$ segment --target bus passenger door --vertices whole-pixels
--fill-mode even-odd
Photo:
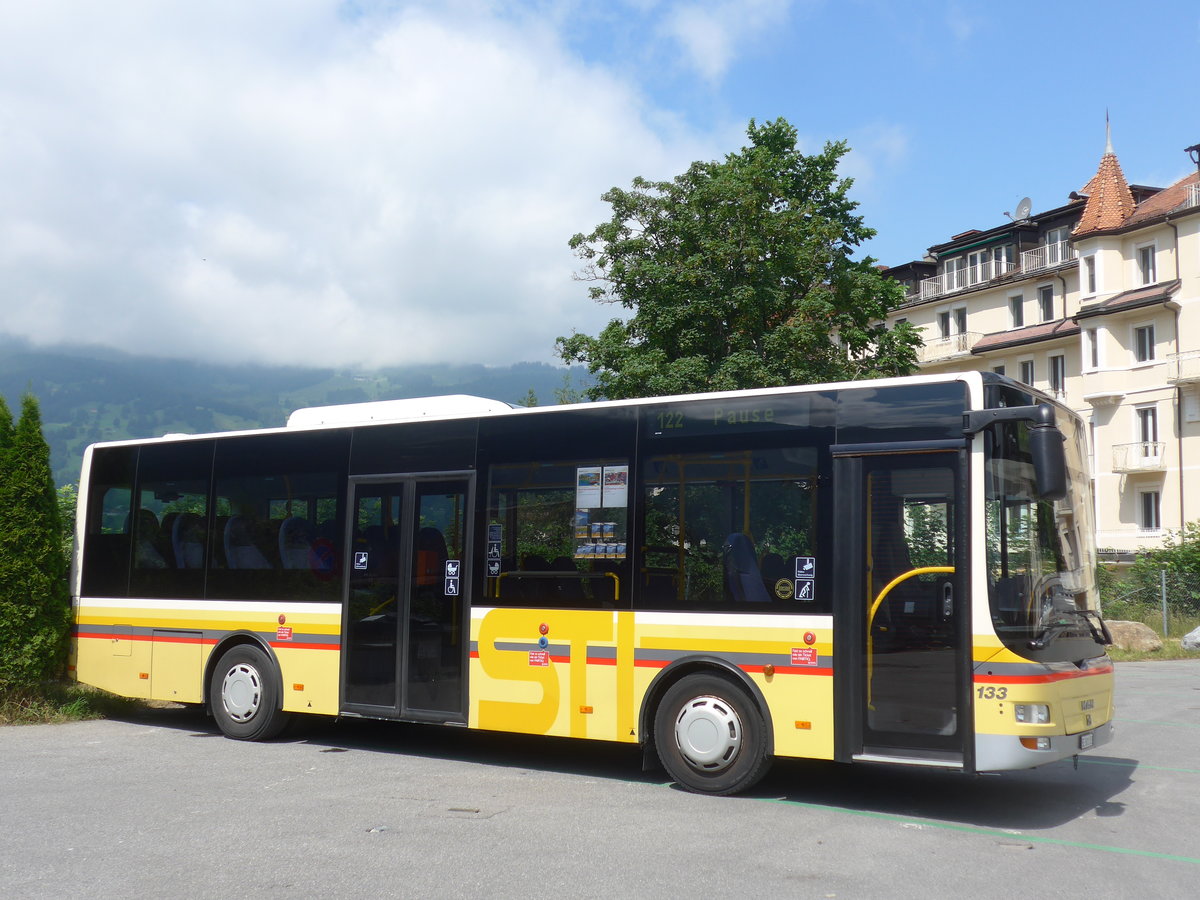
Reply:
[[[969,605],[965,594],[963,488],[964,456],[954,449],[898,454],[869,454],[837,458],[839,511],[837,531],[839,606],[835,616],[839,758],[892,760],[954,766],[963,765],[970,729],[969,701],[965,687],[969,661]]]
[[[420,475],[381,481],[355,480],[348,537],[347,586],[343,634],[343,709],[348,712],[388,718],[465,722],[465,632],[468,574],[468,550],[471,485],[470,478]]]

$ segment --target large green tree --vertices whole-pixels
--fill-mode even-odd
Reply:
[[[9,409],[0,400],[0,690],[28,687],[59,672],[63,663],[70,616],[66,561],[62,545],[58,500],[50,472],[49,449],[43,435],[38,403],[31,394],[23,398],[21,415],[14,429]]]
[[[827,143],[822,152],[808,157],[796,148],[797,131],[782,118],[748,127],[749,145],[719,162],[697,162],[672,181],[652,182],[638,176],[629,191],[614,187],[602,196],[612,209],[611,219],[569,241],[585,266],[576,278],[594,283],[589,292],[592,300],[621,304],[631,314],[611,321],[597,337],[578,333],[557,340],[557,352],[566,362],[585,362],[596,380],[588,393],[593,400],[807,383],[906,374],[914,370],[919,336],[909,324],[888,330],[882,320],[903,298],[902,286],[882,277],[870,258],[853,259],[857,247],[875,234],[855,212],[857,204],[848,197],[851,180],[837,177],[837,165],[848,149],[844,142]]]

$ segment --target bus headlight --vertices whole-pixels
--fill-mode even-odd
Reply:
[[[1046,724],[1050,722],[1049,706],[1045,704],[1014,704],[1014,717],[1017,722],[1028,724]]]

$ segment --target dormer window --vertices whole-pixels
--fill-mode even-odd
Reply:
[[[1065,226],[1047,230],[1045,234],[1045,243],[1047,247],[1047,265],[1055,265],[1067,259],[1066,247],[1069,236],[1069,229]]]

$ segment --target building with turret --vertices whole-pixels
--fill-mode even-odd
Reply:
[[[922,259],[889,268],[885,273],[907,285],[907,301],[890,316],[890,322],[909,321],[924,333],[920,364],[923,372],[972,369],[999,372],[1059,396],[1088,422],[1096,496],[1097,540],[1104,559],[1129,560],[1139,550],[1159,546],[1165,533],[1200,517],[1200,171],[1163,188],[1128,183],[1110,139],[1095,174],[1060,206],[1035,212],[1025,200],[1005,224],[983,231],[969,230],[931,247]],[[1199,145],[1187,150],[1200,167]]]

